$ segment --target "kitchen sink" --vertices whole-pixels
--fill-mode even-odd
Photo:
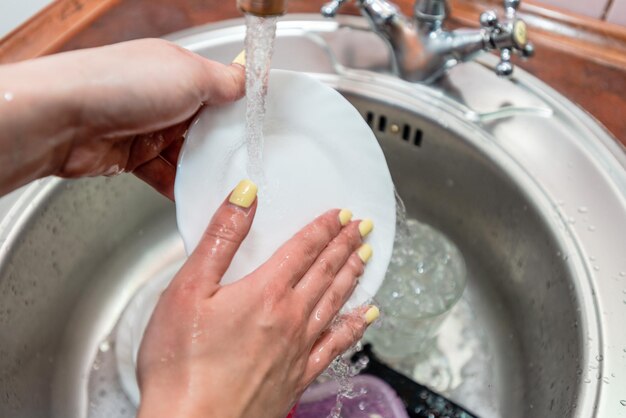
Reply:
[[[466,356],[459,368],[460,380],[444,389],[446,395],[483,417],[626,417],[625,395],[626,379],[626,218],[626,155],[620,145],[591,117],[538,80],[518,68],[511,79],[497,77],[492,70],[498,59],[488,55],[452,69],[438,84],[429,86],[408,83],[391,75],[388,47],[358,18],[346,17],[333,22],[309,15],[293,15],[280,21],[273,67],[306,72],[337,89],[352,102],[375,132],[387,159],[399,195],[403,198],[409,215],[436,227],[450,237],[463,253],[468,269],[467,288],[457,311],[444,325],[438,342],[443,356],[451,360]],[[174,204],[131,176],[77,180],[43,179],[0,201],[0,404],[0,415],[14,418],[132,416],[135,412],[118,385],[114,364],[115,325],[126,304],[141,285],[180,264],[186,255],[176,228]],[[242,48],[245,27],[240,19],[197,28],[170,36],[176,43],[218,61],[229,62]],[[472,344],[471,355],[460,341]]]

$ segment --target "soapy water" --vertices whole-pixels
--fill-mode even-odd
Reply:
[[[273,52],[276,33],[276,17],[265,18],[247,14],[246,19],[247,30],[245,40],[246,66],[246,142],[248,158],[247,171],[250,178],[258,185],[262,193],[266,182],[262,166],[263,156],[263,128],[266,110],[266,100],[268,85],[271,59]]]

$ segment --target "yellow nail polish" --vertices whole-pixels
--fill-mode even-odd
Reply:
[[[367,263],[371,257],[373,253],[373,251],[372,247],[368,244],[364,244],[357,250],[357,254],[362,261],[363,263]]]
[[[339,216],[340,225],[345,226],[349,223],[352,218],[353,215],[351,211],[347,209],[342,209],[339,213],[338,218]]]
[[[245,50],[242,50],[236,57],[232,62],[234,64],[238,64],[245,67],[246,63],[246,55]]]
[[[373,229],[374,225],[371,219],[363,219],[359,224],[359,231],[361,236],[364,237],[370,233]]]
[[[378,319],[380,315],[380,313],[379,308],[375,306],[371,306],[366,312],[364,316],[365,320],[368,325],[372,323]]]
[[[250,180],[245,179],[238,184],[230,195],[229,202],[237,206],[244,208],[249,208],[255,200],[257,193],[257,187],[255,183]]]

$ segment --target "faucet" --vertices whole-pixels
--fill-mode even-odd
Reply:
[[[255,16],[266,17],[283,15],[286,11],[287,4],[287,0],[237,0],[238,7],[245,13],[255,15]]]
[[[391,47],[393,58],[393,70],[403,79],[415,82],[431,83],[443,75],[448,69],[461,62],[468,61],[483,51],[500,50],[500,62],[496,65],[495,72],[501,76],[509,76],[513,73],[512,54],[517,53],[524,57],[532,57],[534,50],[532,44],[528,42],[526,23],[522,20],[515,17],[521,0],[504,0],[505,14],[502,22],[494,10],[483,12],[480,17],[481,29],[470,29],[446,30],[443,26],[446,16],[446,0],[416,0],[413,21],[407,19],[395,5],[387,0],[355,0],[362,14],[369,22],[374,31],[383,37]],[[349,0],[333,0],[322,7],[321,12],[325,17],[334,17],[341,6]]]

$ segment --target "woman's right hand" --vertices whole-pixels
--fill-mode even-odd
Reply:
[[[265,264],[235,283],[220,286],[220,281],[251,226],[257,206],[256,186],[248,181],[242,181],[217,211],[198,246],[161,297],[150,321],[139,352],[138,373],[142,399],[138,416],[142,418],[247,417],[284,418],[307,386],[339,355],[359,340],[368,325],[378,317],[378,308],[367,306],[333,320],[352,292],[371,254],[371,247],[361,241],[372,228],[371,221],[351,221],[350,211],[331,210],[313,221],[279,249]]]

